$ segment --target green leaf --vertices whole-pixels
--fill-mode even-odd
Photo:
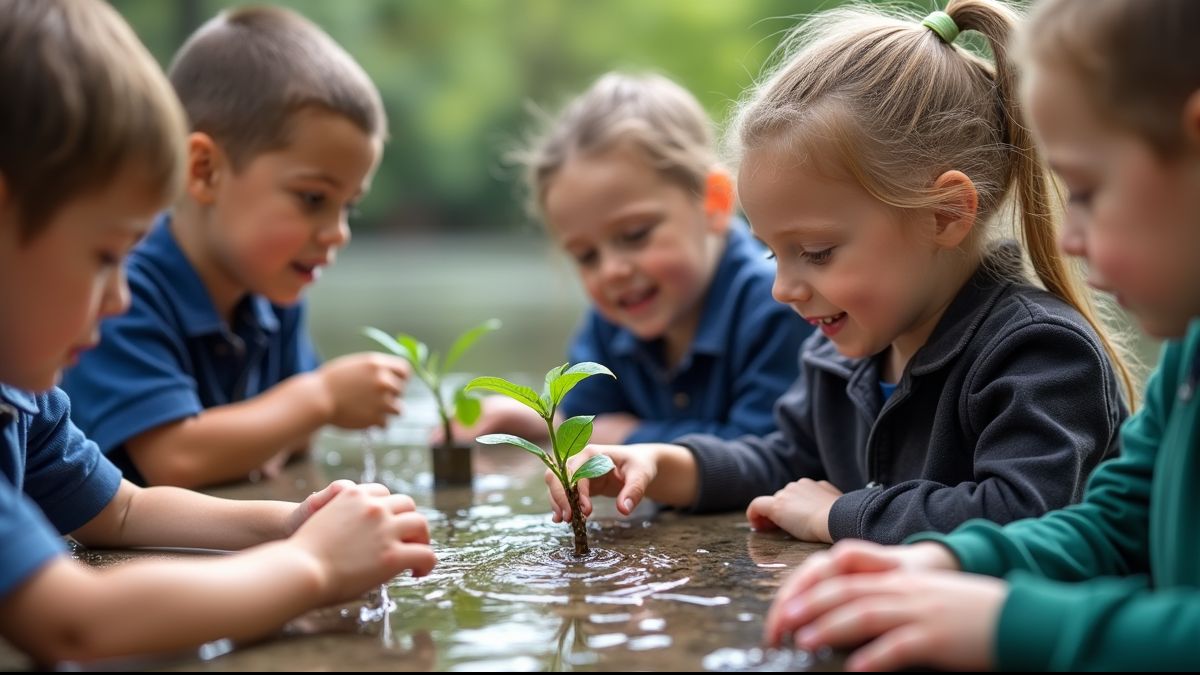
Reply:
[[[481,403],[479,399],[469,394],[464,389],[460,389],[455,392],[455,403],[454,407],[455,415],[459,422],[468,427],[473,425],[480,417],[482,410]]]
[[[612,470],[614,467],[612,460],[606,455],[596,455],[579,467],[571,478],[570,483],[572,487],[581,479],[588,478],[588,479],[602,476]]]
[[[594,375],[604,374],[614,378],[616,377],[609,369],[600,364],[592,362],[580,362],[565,370],[550,386],[552,403],[556,406],[560,403],[567,393],[581,381]]]
[[[553,383],[560,377],[562,373],[569,365],[569,363],[565,363],[560,366],[552,368],[546,373],[544,387],[542,393],[543,401],[549,401]],[[547,407],[551,406],[551,402],[546,402]]]
[[[556,433],[556,448],[561,460],[565,460],[577,454],[586,446],[592,434],[594,415],[578,416],[567,419],[560,425]]]
[[[505,444],[512,445],[525,450],[539,457],[544,463],[548,463],[549,459],[541,448],[527,440],[518,436],[507,434],[488,434],[476,438],[477,443],[488,445],[498,445]]]
[[[448,351],[444,365],[445,372],[449,372],[462,356],[480,337],[501,327],[501,322],[497,319],[491,319],[470,329],[457,338]]]
[[[414,365],[425,366],[428,356],[428,349],[426,345],[409,334],[399,333],[395,336],[396,340],[412,354],[415,359],[410,358]]]
[[[403,345],[398,342],[389,334],[379,329],[372,327],[364,327],[361,332],[365,336],[371,339],[387,350],[412,362],[415,356]]]
[[[510,382],[502,378],[486,376],[488,377],[478,377],[469,382],[464,389],[465,391],[488,390],[508,396],[532,408],[544,418],[548,417],[549,413],[542,403],[537,393],[530,388]]]

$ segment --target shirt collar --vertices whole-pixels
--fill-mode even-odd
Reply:
[[[185,334],[190,338],[224,332],[227,328],[226,323],[218,314],[207,288],[180,246],[171,229],[169,212],[164,212],[159,217],[147,238],[137,248],[152,263],[165,278],[164,288],[174,306],[178,310]],[[239,318],[254,322],[263,332],[272,333],[278,330],[279,322],[270,302],[260,295],[250,294],[247,299],[251,310]]]
[[[13,387],[8,385],[0,384],[0,402],[27,414],[34,415],[38,414],[39,408],[37,404],[35,395],[27,391]]]

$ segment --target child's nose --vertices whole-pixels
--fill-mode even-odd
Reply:
[[[344,246],[350,239],[351,234],[349,224],[345,216],[342,215],[334,222],[323,227],[318,231],[317,236],[318,242],[323,246],[329,248],[338,248]]]
[[[105,287],[104,293],[101,301],[100,314],[101,318],[122,314],[130,307],[131,296],[124,271],[122,266]]]
[[[1067,255],[1075,257],[1086,258],[1087,253],[1086,240],[1085,234],[1083,228],[1069,221],[1073,220],[1069,217],[1060,230],[1058,240],[1058,244],[1061,250]]]
[[[617,279],[627,276],[631,273],[633,267],[630,260],[625,255],[609,253],[603,256],[601,262],[601,274],[604,279]]]
[[[793,279],[777,272],[772,288],[772,295],[775,300],[783,304],[795,304],[809,301],[812,297],[812,290],[810,285],[799,279]]]

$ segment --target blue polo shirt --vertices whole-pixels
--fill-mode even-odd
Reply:
[[[593,361],[606,365],[618,378],[592,377],[578,384],[559,408],[566,416],[626,412],[643,420],[624,442],[667,442],[686,433],[703,433],[731,439],[745,434],[764,435],[776,429],[772,411],[774,404],[798,376],[800,346],[813,328],[789,307],[775,301],[770,294],[776,266],[764,258],[764,250],[739,219],[730,229],[727,244],[705,299],[703,312],[691,347],[675,369],[666,368],[662,340],[644,341],[590,309],[568,352],[570,362]]]
[[[79,363],[65,374],[62,385],[74,403],[73,421],[112,459],[130,480],[144,485],[144,479],[129,460],[123,445],[127,440],[159,426],[198,414],[202,410],[245,400],[271,388],[291,375],[312,370],[318,365],[318,357],[306,333],[304,303],[286,307],[274,305],[261,296],[250,294],[238,305],[232,327],[219,315],[203,282],[179,246],[169,226],[169,215],[163,215],[143,242],[131,253],[126,268],[131,294],[131,308],[126,314],[103,321],[100,346],[84,354]]]
[[[66,548],[59,534],[72,532],[92,519],[112,500],[120,484],[121,474],[80,431],[69,419],[70,403],[65,393],[56,389],[37,395],[0,384],[0,546],[0,599],[4,597],[51,559],[64,554]]]

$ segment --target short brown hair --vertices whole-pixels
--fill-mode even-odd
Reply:
[[[17,206],[24,241],[34,238],[62,205],[76,197],[105,188],[122,168],[136,164],[148,190],[166,204],[181,187],[186,128],[180,107],[162,71],[125,22],[107,3],[96,0],[8,0],[0,3],[0,87],[9,102],[0,107],[0,174]]]
[[[318,26],[293,11],[275,7],[252,7],[224,11],[203,25],[184,43],[167,72],[188,116],[192,130],[207,133],[227,152],[236,168],[260,153],[288,146],[293,115],[304,108],[320,108],[346,118],[373,138],[384,139],[388,129],[379,92],[356,61]]]
[[[1106,118],[1144,138],[1161,156],[1173,156],[1183,145],[1182,110],[1188,98],[1200,88],[1200,48],[1194,35],[1200,23],[1200,3],[1193,0],[1054,0],[1038,4],[1025,35],[1025,49],[1038,62],[1063,65],[1079,77],[1094,107]]]

